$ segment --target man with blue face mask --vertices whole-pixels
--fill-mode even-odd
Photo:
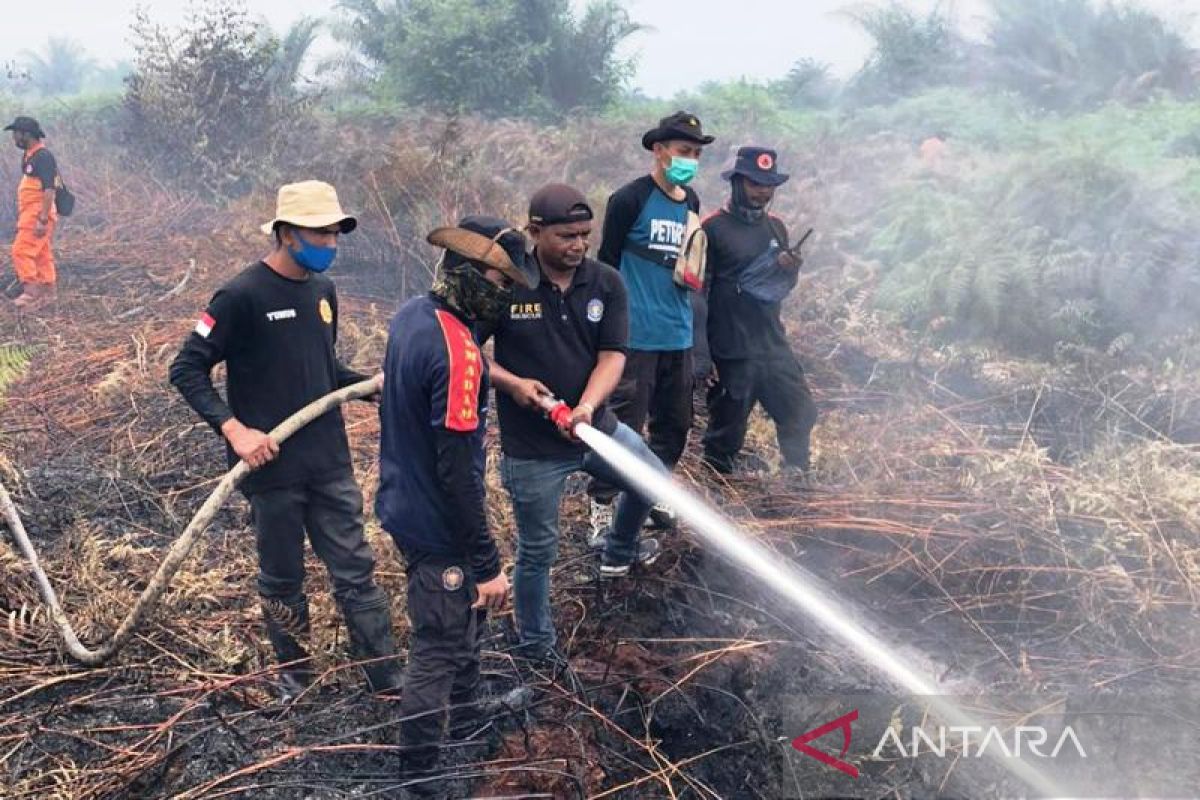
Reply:
[[[619,269],[628,291],[629,331],[627,358],[622,378],[612,397],[611,406],[620,421],[638,433],[647,426],[650,449],[668,469],[673,469],[683,453],[692,420],[693,366],[693,313],[690,293],[699,287],[699,280],[691,286],[678,262],[687,245],[686,234],[699,227],[699,196],[687,185],[695,178],[703,148],[715,139],[704,134],[698,117],[681,110],[665,118],[643,135],[642,146],[653,153],[652,171],[617,190],[608,200],[598,260]],[[597,478],[590,485],[592,544],[599,545],[612,521],[612,505],[618,487]],[[674,525],[673,514],[666,507],[655,506],[650,517],[658,528]]]
[[[388,597],[373,581],[374,556],[364,537],[362,494],[353,474],[349,447],[341,410],[332,410],[297,432],[280,447],[266,433],[313,400],[369,377],[344,366],[336,357],[338,302],[332,281],[323,274],[335,260],[338,237],[355,229],[356,219],[342,211],[334,187],[316,180],[286,185],[279,190],[276,217],[261,229],[275,238],[273,251],[218,289],[170,368],[170,380],[196,412],[225,438],[230,466],[243,459],[253,469],[240,485],[252,508],[259,563],[258,587],[268,636],[282,668],[279,679],[284,696],[295,696],[311,682],[313,673],[303,641],[309,630],[309,609],[303,589],[305,534],[329,572],[336,600],[345,618],[353,657],[368,662],[362,667],[374,692],[389,692],[400,688]],[[227,365],[227,403],[214,389],[210,372],[222,360]]]

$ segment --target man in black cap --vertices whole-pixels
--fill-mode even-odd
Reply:
[[[574,424],[584,422],[609,435],[657,469],[664,468],[637,433],[619,421],[606,404],[625,367],[628,320],[626,292],[620,275],[611,267],[586,257],[593,213],[580,191],[562,184],[550,184],[537,191],[530,200],[528,230],[535,245],[530,261],[537,277],[534,286],[516,288],[510,308],[481,337],[496,336],[492,375],[496,384],[503,459],[501,477],[511,497],[518,530],[518,548],[514,582],[516,620],[524,650],[534,658],[553,657],[556,637],[550,609],[550,572],[558,552],[560,502],[568,475],[581,470],[626,488],[609,466],[570,435]],[[638,537],[652,505],[636,492],[625,491],[618,500],[615,521],[602,543],[601,575],[609,579],[626,575],[634,563],[650,564],[658,557],[658,542]],[[572,410],[560,431],[546,418],[538,403],[549,396],[564,401]]]
[[[45,135],[39,123],[31,117],[19,116],[3,130],[11,131],[14,145],[22,150],[21,177],[17,191],[17,228],[11,251],[14,269],[24,291],[14,302],[17,307],[29,310],[54,299],[56,292],[56,267],[51,246],[57,215],[54,202],[59,179],[56,161],[43,142]]]
[[[692,419],[693,365],[693,312],[688,285],[678,262],[685,251],[689,220],[698,228],[699,197],[688,185],[696,175],[702,150],[715,139],[703,133],[699,118],[681,110],[663,119],[642,137],[642,146],[653,153],[652,172],[618,189],[608,200],[598,260],[619,269],[628,290],[630,323],[627,363],[611,404],[619,419],[638,433],[648,424],[649,448],[671,470],[683,454]],[[597,541],[612,519],[611,505],[617,487],[598,478],[591,484],[593,542]],[[657,506],[652,515],[656,524],[667,528],[674,521],[669,510]]]
[[[445,248],[431,292],[406,302],[391,322],[386,352],[381,417],[380,481],[375,513],[404,556],[407,575],[407,602],[411,634],[400,721],[401,743],[406,746],[405,771],[410,774],[431,769],[436,763],[446,712],[450,710],[452,733],[470,723],[480,671],[479,616],[503,606],[509,588],[487,520],[484,479],[488,373],[475,328],[493,323],[510,309],[514,284],[529,286],[536,274],[526,262],[524,236],[499,219],[471,215],[454,227],[437,228],[428,235],[429,243]],[[413,790],[432,785],[418,782]]]
[[[778,170],[775,150],[750,146],[738,149],[734,167],[721,175],[732,184],[729,203],[706,219],[709,276],[707,336],[717,378],[708,393],[709,424],[704,437],[705,462],[723,475],[732,472],[746,435],[748,418],[756,402],[760,402],[776,426],[779,447],[786,467],[804,473],[810,468],[810,434],[818,415],[802,369],[789,344],[781,318],[781,301],[795,287],[801,262],[798,252],[789,251],[788,232],[781,221],[766,211],[777,188],[790,177]]]

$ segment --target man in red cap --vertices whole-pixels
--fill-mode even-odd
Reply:
[[[17,307],[30,310],[54,299],[56,292],[56,267],[51,247],[51,241],[57,218],[55,199],[59,178],[55,159],[43,142],[45,135],[39,123],[31,117],[19,116],[4,129],[12,132],[13,143],[23,151],[20,181],[17,192],[17,231],[12,246],[12,258],[15,271],[24,291],[14,302]]]
[[[766,211],[776,191],[790,176],[779,171],[775,150],[750,146],[739,148],[734,167],[721,175],[732,184],[729,203],[703,222],[708,240],[708,303],[707,336],[717,378],[708,395],[709,424],[703,440],[705,462],[720,473],[732,472],[745,438],[749,416],[755,404],[760,402],[775,424],[784,467],[805,474],[810,466],[810,436],[818,414],[801,367],[792,349],[781,319],[781,302],[796,285],[800,264],[799,254],[789,250],[788,233],[782,222]]]

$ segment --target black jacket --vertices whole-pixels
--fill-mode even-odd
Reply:
[[[768,249],[776,235],[777,229],[783,232],[785,241],[778,243],[786,248],[786,230],[776,218],[774,224],[765,216],[757,223],[747,223],[721,208],[702,223],[708,238],[708,298],[707,339],[713,360],[730,359],[767,358],[791,348],[781,318],[780,303],[764,303],[740,291],[738,285],[739,271]]]

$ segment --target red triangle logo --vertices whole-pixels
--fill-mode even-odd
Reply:
[[[806,732],[792,740],[793,749],[805,754],[854,778],[859,778],[859,770],[853,765],[841,760],[846,754],[851,743],[852,733],[851,724],[858,719],[858,710],[856,709],[839,718]],[[831,756],[812,747],[808,743],[825,735],[840,728],[843,734],[843,742],[839,757]]]

